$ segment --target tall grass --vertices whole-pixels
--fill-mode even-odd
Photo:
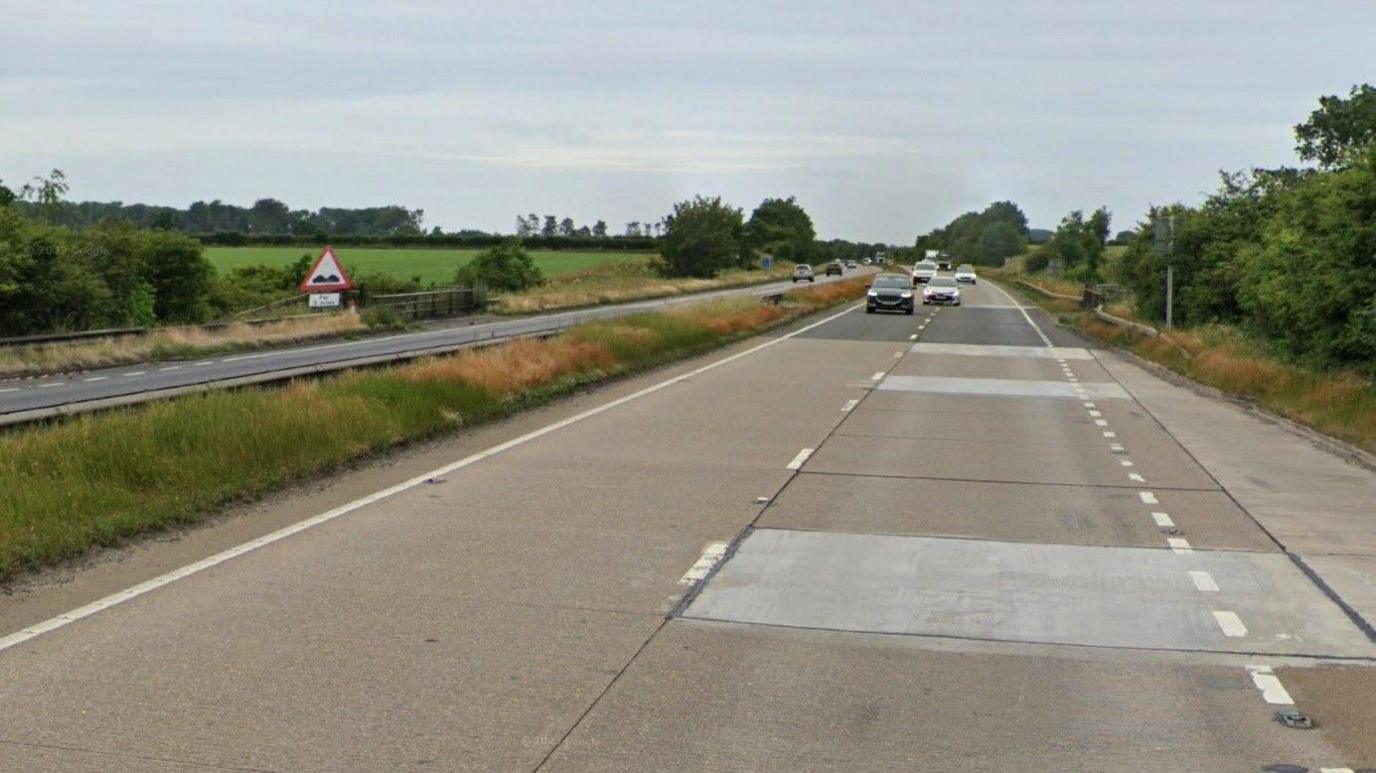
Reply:
[[[855,280],[791,293],[778,307],[747,299],[719,302],[579,326],[551,339],[518,341],[372,371],[357,371],[319,380],[294,382],[284,388],[213,392],[0,433],[0,579],[77,556],[93,547],[113,545],[140,533],[199,521],[230,502],[254,498],[289,483],[323,473],[371,453],[497,417],[586,384],[701,352],[863,294],[865,281]]]
[[[665,278],[656,273],[652,264],[644,260],[606,263],[569,276],[552,278],[546,284],[522,293],[499,296],[493,300],[491,309],[499,313],[526,313],[664,297],[787,279],[791,276],[791,268],[782,266],[766,271],[737,270],[725,272],[713,279]]]
[[[366,326],[356,313],[323,314],[256,325],[237,323],[218,328],[170,328],[140,335],[83,341],[0,348],[0,378],[84,369],[158,360],[191,357],[217,352],[246,350],[330,338],[363,330]]]

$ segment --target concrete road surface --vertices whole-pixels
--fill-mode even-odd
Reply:
[[[1376,473],[1347,464],[1288,430],[1161,380],[1112,354],[1092,349],[989,285],[966,289],[967,306],[899,315],[836,314],[675,367],[623,382],[249,509],[233,518],[0,600],[0,770],[532,770],[973,770],[1332,771],[1376,766],[1376,645],[1373,641]]]

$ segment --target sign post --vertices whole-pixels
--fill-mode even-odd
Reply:
[[[1168,214],[1163,216],[1158,215],[1155,222],[1154,243],[1154,248],[1158,255],[1163,257],[1166,262],[1166,293],[1165,324],[1168,329],[1173,327],[1173,245],[1174,215]]]
[[[326,245],[312,268],[303,280],[300,286],[301,291],[310,294],[309,308],[335,308],[341,306],[341,293],[354,289],[354,283],[338,260],[330,246]]]

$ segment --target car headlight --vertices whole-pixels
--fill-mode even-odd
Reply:
[[[905,299],[912,298],[914,294],[910,291],[905,291],[901,293],[901,297]]]
[[[877,297],[878,293],[874,290],[869,290],[866,294],[870,297]]]

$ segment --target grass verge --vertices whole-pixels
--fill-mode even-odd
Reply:
[[[1064,302],[1018,288],[1020,293],[1058,316],[1061,322],[1094,339],[1119,347],[1204,385],[1372,453],[1376,453],[1376,383],[1353,371],[1316,371],[1287,363],[1269,354],[1263,345],[1232,326],[1212,325],[1163,331],[1159,337],[1151,337],[1101,320],[1076,308],[1065,309]],[[1113,315],[1152,324],[1134,317],[1130,304],[1118,303],[1105,310]]]
[[[768,271],[730,270],[712,279],[666,278],[659,275],[651,263],[642,260],[606,263],[568,276],[552,278],[545,284],[522,293],[495,297],[489,310],[505,314],[530,313],[665,297],[790,279],[792,266],[780,266]]]
[[[606,380],[712,349],[864,294],[866,280],[858,279],[790,292],[779,306],[748,299],[722,301],[580,326],[551,339],[517,341],[372,371],[355,371],[327,378],[294,382],[285,388],[211,392],[108,413],[83,415],[48,425],[28,426],[0,435],[0,580],[73,558],[93,548],[115,545],[133,536],[203,520],[229,503],[248,500],[386,449],[500,417],[590,383]]]
[[[239,351],[301,343],[337,337],[363,331],[368,327],[355,313],[318,315],[257,325],[237,323],[217,328],[170,328],[140,335],[81,341],[0,348],[0,378],[52,373],[168,359],[187,358],[220,352]]]

